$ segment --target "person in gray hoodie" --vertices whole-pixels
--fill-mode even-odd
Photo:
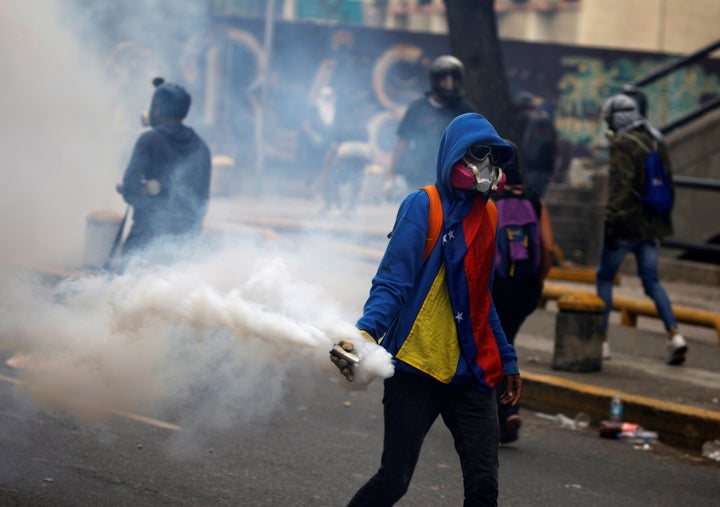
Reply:
[[[124,199],[133,209],[133,224],[121,251],[124,257],[135,255],[160,238],[192,238],[200,235],[209,202],[211,167],[211,153],[205,141],[191,128],[183,124],[191,104],[191,96],[181,85],[167,82],[162,78],[152,80],[155,87],[148,116],[150,130],[143,132],[136,142],[121,184],[117,189]]]

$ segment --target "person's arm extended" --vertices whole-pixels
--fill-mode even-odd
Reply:
[[[356,324],[358,328],[366,331],[377,340],[384,336],[391,323],[397,316],[416,282],[417,275],[424,263],[424,250],[428,232],[427,218],[420,222],[418,217],[427,217],[429,213],[429,199],[423,190],[409,196],[401,205],[390,239],[376,274],[373,278],[369,296],[363,308],[363,314]],[[419,210],[413,211],[414,206]]]

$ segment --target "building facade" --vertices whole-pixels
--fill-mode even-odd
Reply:
[[[495,0],[500,38],[532,42],[567,44],[680,54],[688,54],[718,39],[717,25],[720,21],[720,0]],[[287,20],[312,18],[321,21],[356,23],[382,28],[435,33],[445,33],[447,29],[444,0],[277,0],[277,14]],[[217,3],[243,3],[226,0]]]

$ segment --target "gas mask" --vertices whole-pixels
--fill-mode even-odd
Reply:
[[[450,183],[452,187],[465,190],[475,190],[483,194],[499,192],[504,185],[505,177],[501,168],[496,165],[499,161],[499,153],[491,147],[480,145],[472,145],[466,152],[465,156],[451,168]]]

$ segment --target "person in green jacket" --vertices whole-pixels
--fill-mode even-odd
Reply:
[[[605,212],[604,234],[597,271],[596,293],[606,304],[604,327],[603,358],[610,359],[610,349],[607,339],[608,319],[612,306],[612,295],[613,281],[625,256],[632,251],[636,258],[638,274],[641,280],[645,294],[653,300],[668,335],[666,347],[666,363],[677,366],[683,363],[688,347],[684,338],[679,332],[669,297],[660,282],[658,274],[658,258],[660,239],[673,233],[672,216],[672,205],[664,212],[655,211],[643,201],[643,193],[645,174],[645,163],[649,153],[654,151],[659,155],[669,180],[671,197],[674,201],[674,190],[672,184],[672,168],[667,149],[660,132],[649,124],[639,111],[636,103],[629,95],[619,94],[608,99],[603,105],[602,116],[610,131],[610,147],[608,199]]]

